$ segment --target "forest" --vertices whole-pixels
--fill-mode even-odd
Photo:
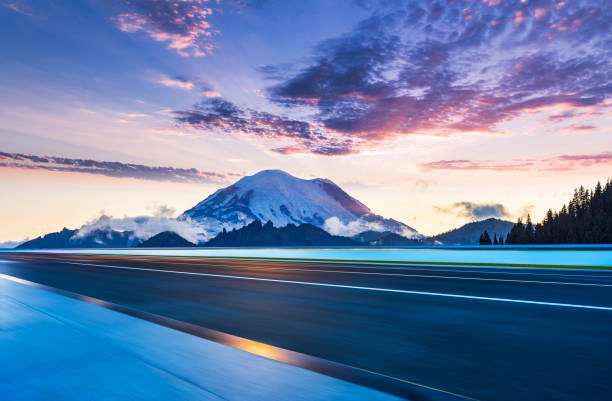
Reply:
[[[612,243],[612,184],[609,179],[603,187],[599,181],[594,189],[590,190],[583,187],[574,190],[573,198],[558,211],[554,212],[550,208],[541,222],[533,224],[529,215],[524,223],[520,217],[505,239],[496,237],[492,240],[487,232],[482,233],[479,241],[480,245],[549,244],[595,244]]]

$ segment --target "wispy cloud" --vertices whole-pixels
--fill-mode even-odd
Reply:
[[[0,1],[0,6],[7,8],[19,13],[27,16],[31,16],[33,15],[29,8],[20,2],[14,1],[7,1],[9,2]]]
[[[127,118],[143,118],[150,117],[150,115],[142,113],[129,113],[121,112],[118,114],[122,117]]]
[[[552,158],[536,159],[528,159],[504,161],[486,160],[444,160],[422,163],[417,163],[414,165],[422,171],[456,170],[477,171],[475,170],[488,171],[526,171],[530,170],[559,171],[565,171],[577,168],[595,165],[612,165],[612,152],[602,152],[604,153],[573,155],[560,155]]]
[[[576,166],[589,166],[599,164],[612,164],[612,152],[603,152],[605,153],[592,154],[570,155],[563,155],[559,156],[555,159],[549,160],[553,166],[566,167],[570,168]]]
[[[214,47],[213,36],[218,32],[211,27],[208,18],[213,12],[212,6],[217,3],[207,0],[158,0],[154,1],[144,0],[124,0],[120,2],[120,14],[115,17],[115,22],[120,30],[127,33],[143,32],[155,41],[167,43],[168,48],[175,50],[180,56],[202,56],[212,53]]]
[[[579,132],[592,131],[597,130],[597,127],[593,125],[579,124],[574,124],[564,127],[564,130],[574,132]]]
[[[195,84],[191,81],[183,77],[174,77],[162,76],[157,82],[162,85],[169,87],[173,87],[186,90],[190,90],[194,88]]]
[[[416,163],[416,165],[419,169],[424,171],[447,170],[480,170],[503,171],[529,170],[535,165],[535,161],[524,160],[510,161],[476,160],[459,159],[455,160],[441,160],[423,163]]]
[[[112,177],[131,178],[159,181],[166,181],[192,183],[214,183],[225,182],[236,174],[227,174],[215,172],[203,171],[193,168],[188,169],[159,166],[149,166],[138,164],[92,160],[88,159],[77,159],[54,156],[41,156],[25,154],[0,152],[0,167],[16,168],[40,170],[94,174]]]
[[[449,206],[433,206],[436,211],[453,215],[458,217],[467,218],[471,220],[480,220],[492,217],[499,218],[506,218],[511,217],[511,214],[503,204],[497,203],[478,203],[467,201],[462,201],[460,202],[456,202]]]

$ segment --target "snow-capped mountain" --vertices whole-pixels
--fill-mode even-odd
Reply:
[[[251,176],[244,177],[232,185],[217,191],[192,208],[184,212],[178,219],[188,219],[202,224],[211,236],[225,229],[239,228],[255,220],[264,222],[271,221],[275,227],[282,227],[292,223],[298,225],[302,223],[309,223],[324,229],[334,235],[354,235],[365,230],[390,231],[411,238],[420,237],[419,232],[404,224],[392,219],[387,219],[375,214],[365,205],[349,195],[330,180],[319,178],[308,180],[295,177],[281,170],[265,170]]]

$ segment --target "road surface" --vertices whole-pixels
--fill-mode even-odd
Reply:
[[[612,271],[506,270],[502,269],[418,267],[252,261],[12,253],[0,253],[0,273],[116,303],[227,333],[481,400],[598,400],[608,398],[612,390]]]

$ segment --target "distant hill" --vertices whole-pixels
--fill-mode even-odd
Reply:
[[[263,224],[258,219],[245,226],[231,231],[223,231],[214,238],[208,241],[204,246],[211,247],[234,247],[269,246],[345,246],[360,245],[357,241],[344,237],[332,235],[322,229],[311,224],[305,223],[298,226],[291,224],[278,228],[273,226],[271,222]]]
[[[381,231],[383,232],[378,231],[368,230],[355,235],[351,237],[353,239],[359,242],[366,243],[368,243],[379,240],[383,237],[388,235],[392,233],[391,231]]]
[[[488,219],[466,224],[456,229],[428,238],[427,240],[436,243],[441,243],[444,245],[478,245],[478,240],[481,234],[486,230],[492,239],[494,235],[505,237],[512,228],[514,224],[512,222],[494,218],[490,218]]]
[[[417,239],[412,239],[404,237],[394,233],[388,233],[376,240],[368,242],[371,245],[382,246],[405,245],[417,245],[422,244],[423,240]]]
[[[148,239],[136,246],[140,248],[162,248],[185,247],[192,247],[197,246],[193,243],[188,241],[176,233],[171,231],[164,231]]]
[[[379,231],[368,230],[355,235],[351,238],[358,242],[362,243],[363,245],[384,246],[389,245],[391,246],[396,245],[415,245],[422,244],[424,240],[416,238],[407,238],[398,234],[388,231],[379,232]]]
[[[95,230],[90,232],[83,236],[76,235],[79,230],[72,230],[65,228],[60,231],[44,235],[18,245],[15,249],[44,249],[67,248],[123,248],[137,246],[141,241],[133,237],[133,233],[129,231],[103,230]]]

